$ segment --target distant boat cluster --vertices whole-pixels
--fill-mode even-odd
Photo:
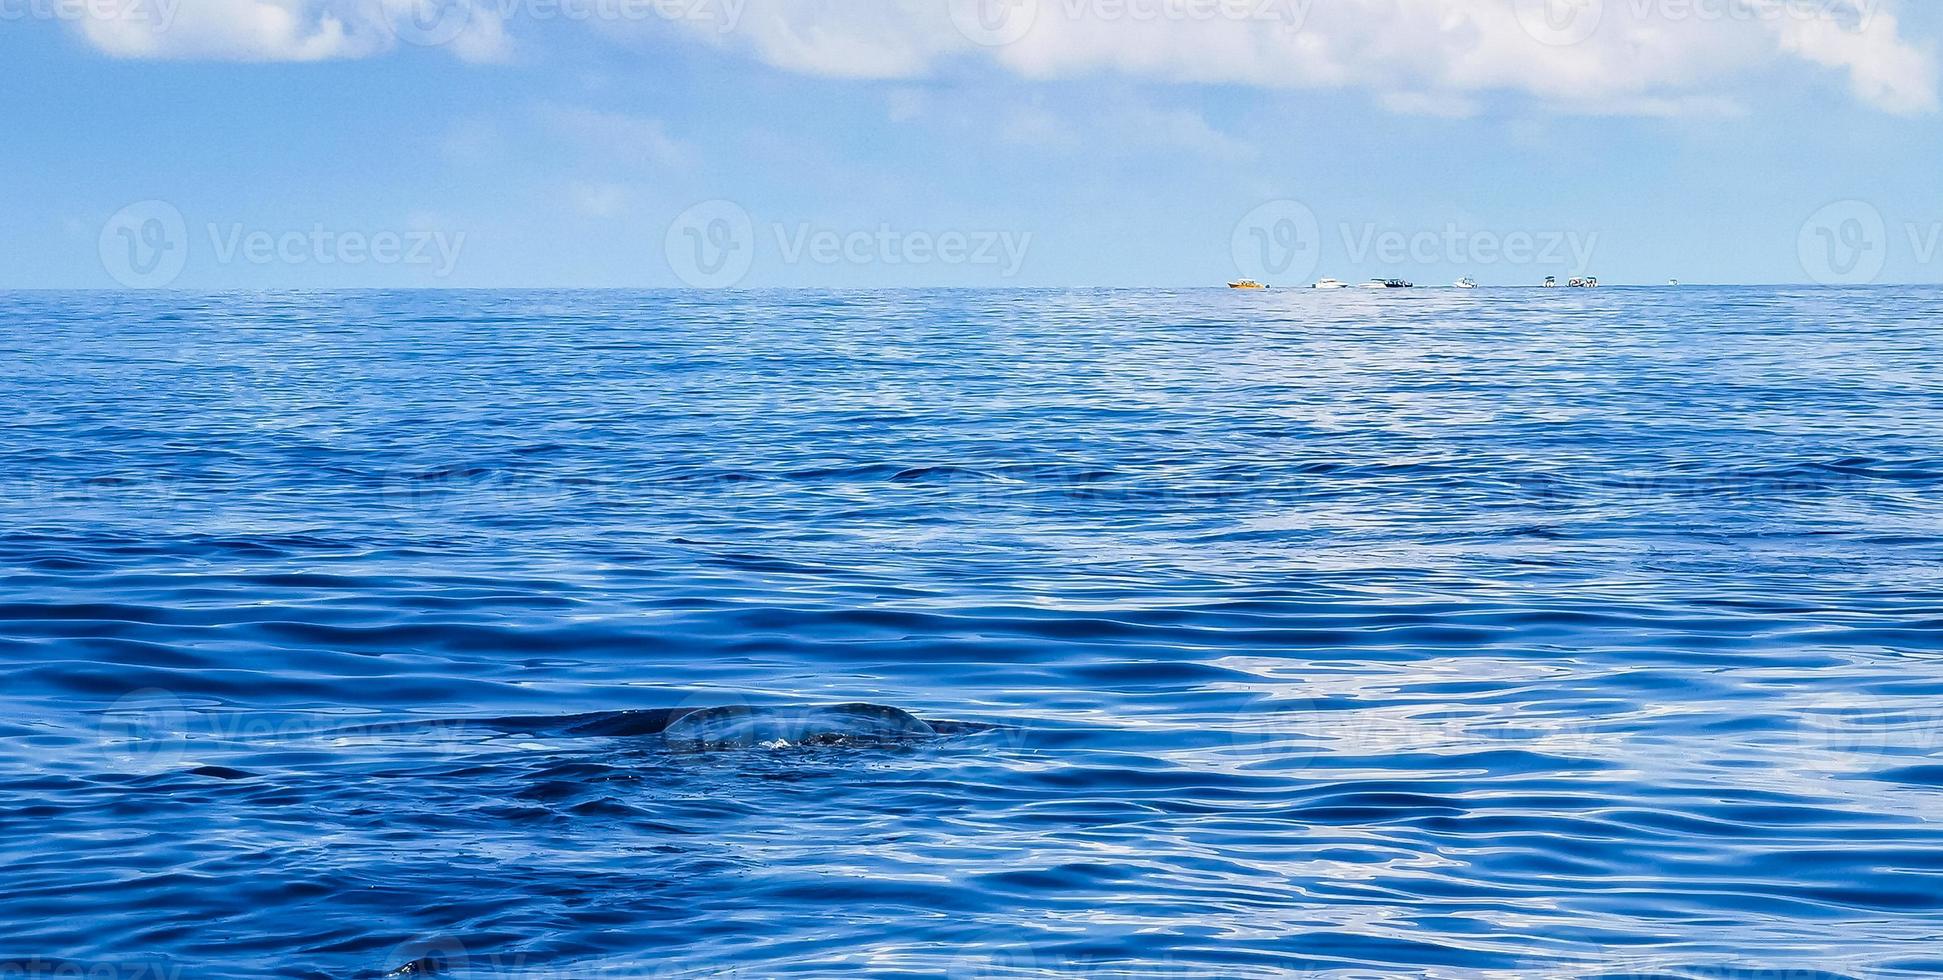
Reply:
[[[1400,279],[1374,279],[1362,284],[1361,288],[1372,289],[1414,288],[1416,284]],[[1324,279],[1314,284],[1313,288],[1320,289],[1339,289],[1350,288],[1348,284],[1334,279]]]
[[[1400,279],[1371,279],[1358,287],[1366,289],[1399,289],[1416,288],[1414,283]],[[1230,289],[1261,290],[1271,287],[1252,279],[1242,279],[1228,283]],[[1596,277],[1572,277],[1566,285],[1573,288],[1596,288],[1601,284]],[[1342,289],[1351,288],[1349,284],[1332,278],[1325,278],[1315,283],[1312,288],[1319,289]],[[1479,289],[1477,281],[1470,277],[1463,277],[1453,284],[1453,288],[1466,289]],[[1556,276],[1547,276],[1542,285],[1546,288],[1557,288],[1560,284]]]

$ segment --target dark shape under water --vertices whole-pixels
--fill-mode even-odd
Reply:
[[[732,706],[704,709],[684,714],[670,723],[662,735],[672,747],[693,750],[725,749],[757,747],[778,748],[814,745],[874,744],[932,737],[939,732],[930,724],[900,709],[868,704],[847,704],[823,707],[764,707]]]
[[[598,738],[658,739],[683,750],[816,745],[879,745],[920,739],[974,734],[992,730],[993,726],[977,723],[921,719],[902,709],[874,704],[853,703],[830,706],[783,705],[779,706],[715,706],[703,708],[651,709],[539,718],[505,718],[483,723],[501,731],[540,735]]]
[[[526,717],[500,717],[478,724],[521,735],[552,735],[582,739],[663,739],[682,746],[705,742],[710,747],[734,747],[788,741],[793,745],[860,745],[955,735],[977,735],[996,726],[974,721],[945,721],[920,717],[880,704],[836,704],[832,707],[785,704],[778,706],[734,706],[706,708],[643,708],[629,712],[600,712],[578,716]]]

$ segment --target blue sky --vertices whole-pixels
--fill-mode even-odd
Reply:
[[[1939,5],[1889,0],[720,0],[0,0],[0,248],[0,286],[13,287],[1208,285],[1246,274],[1290,284],[1323,276],[1519,284],[1585,273],[1614,282],[1935,282],[1943,279],[1943,117],[1938,114]]]

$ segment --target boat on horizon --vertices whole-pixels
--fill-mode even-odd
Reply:
[[[1348,288],[1347,284],[1332,278],[1326,278],[1315,283],[1313,288],[1318,289],[1341,289]]]
[[[1270,288],[1265,285],[1252,279],[1244,279],[1231,282],[1227,285],[1232,289],[1253,290],[1264,290]]]
[[[1574,277],[1569,281],[1568,286],[1572,288],[1597,288],[1599,285],[1599,280],[1595,277]]]
[[[1459,279],[1454,285],[1454,288],[1463,289],[1474,289],[1478,288],[1477,282],[1472,278],[1467,276]]]
[[[1371,279],[1361,287],[1367,289],[1389,289],[1414,288],[1414,283],[1399,279]]]
[[[1556,276],[1547,276],[1545,279],[1543,284],[1544,288],[1557,288],[1559,284]]]

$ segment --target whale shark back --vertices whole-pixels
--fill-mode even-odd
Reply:
[[[680,748],[705,749],[882,743],[932,737],[939,733],[932,725],[900,709],[866,703],[811,707],[767,707],[729,706],[692,711],[670,722],[663,734],[670,745]]]

